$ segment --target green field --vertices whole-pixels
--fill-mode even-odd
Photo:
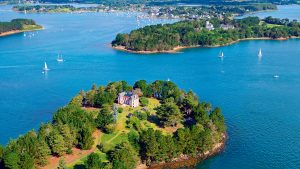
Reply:
[[[36,30],[42,29],[43,27],[39,25],[23,25],[22,28],[23,31],[27,31]]]
[[[261,25],[266,24],[267,28],[280,27],[284,25],[270,24],[269,24],[263,21],[260,21],[259,25]]]

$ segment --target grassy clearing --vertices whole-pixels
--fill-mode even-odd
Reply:
[[[280,27],[284,25],[271,24],[267,24],[268,29],[269,28],[278,27]]]
[[[86,156],[82,158],[77,160],[78,161],[74,161],[73,163],[67,165],[67,168],[70,169],[84,169],[84,164],[87,159],[87,156]],[[107,162],[108,160],[106,154],[97,149],[94,153],[98,154],[100,157],[100,158],[103,162]]]
[[[261,25],[266,24],[267,28],[270,28],[283,26],[284,25],[273,24],[269,24],[263,21],[260,21],[259,25]]]
[[[42,29],[42,26],[38,25],[23,25],[22,28],[22,30],[26,31],[33,30],[37,30]]]
[[[107,152],[114,149],[114,147],[118,144],[123,143],[121,142],[126,142],[128,141],[127,134],[127,133],[119,131],[115,131],[114,133],[110,134],[103,134],[102,138],[101,136],[101,141],[100,143],[102,147],[102,151],[106,153]]]

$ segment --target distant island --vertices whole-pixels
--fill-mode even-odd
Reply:
[[[210,103],[199,101],[198,96],[191,91],[186,92],[180,89],[174,82],[157,80],[150,84],[143,80],[139,80],[132,86],[124,81],[112,82],[105,86],[98,87],[94,84],[90,91],[82,91],[71,100],[69,104],[59,109],[53,116],[52,122],[41,125],[37,132],[33,130],[8,143],[6,147],[0,146],[0,168],[62,168],[111,169],[160,168],[177,168],[181,166],[193,166],[200,161],[218,153],[223,150],[226,139],[226,128],[224,118],[219,107],[213,108]]]
[[[9,22],[0,22],[0,36],[5,36],[22,32],[37,30],[39,30],[43,28],[43,27],[37,24],[36,23],[36,22],[30,19],[14,19]]]
[[[172,52],[185,48],[196,47],[214,47],[228,45],[242,40],[261,39],[266,39],[283,40],[291,38],[295,38],[300,36],[300,23],[295,20],[291,21],[287,19],[280,19],[269,17],[260,20],[258,17],[248,17],[241,19],[233,19],[225,18],[221,19],[217,18],[207,19],[203,19],[192,21],[183,21],[172,24],[158,25],[148,26],[132,31],[128,34],[118,34],[112,44],[115,49],[122,50],[130,52],[145,53]]]

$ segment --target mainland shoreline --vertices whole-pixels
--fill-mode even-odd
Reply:
[[[300,35],[299,37],[295,36],[290,37],[284,38],[285,37],[277,38],[275,39],[266,37],[256,38],[247,38],[241,39],[234,41],[228,43],[223,45],[203,46],[198,45],[194,46],[179,46],[172,48],[174,49],[168,50],[164,50],[160,51],[156,50],[152,51],[136,51],[124,48],[126,47],[124,46],[112,46],[112,44],[110,44],[113,49],[130,53],[141,54],[148,54],[165,53],[177,53],[183,50],[183,49],[194,48],[202,47],[203,48],[213,48],[217,47],[228,46],[237,43],[241,41],[259,40],[273,40],[280,41],[292,39],[296,39],[300,38]]]

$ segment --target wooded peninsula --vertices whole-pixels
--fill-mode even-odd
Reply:
[[[193,47],[212,47],[228,45],[241,40],[254,39],[269,39],[280,40],[298,37],[300,36],[300,23],[295,20],[291,21],[287,19],[280,19],[269,17],[262,19],[255,17],[248,17],[241,19],[236,19],[222,18],[224,19],[213,18],[209,20],[203,19],[192,21],[182,21],[171,24],[146,26],[146,27],[131,31],[129,34],[118,34],[112,44],[114,48],[131,52],[146,53],[169,52],[173,52],[179,49]]]
[[[4,36],[18,33],[27,31],[38,30],[43,28],[43,27],[37,24],[36,23],[36,22],[30,19],[14,19],[9,22],[0,22],[0,36]]]
[[[124,81],[112,82],[105,86],[98,87],[94,84],[90,91],[82,91],[71,100],[69,104],[59,109],[53,116],[52,122],[41,125],[37,132],[33,130],[8,143],[6,147],[0,146],[0,168],[58,168],[113,169],[128,169],[153,167],[160,168],[180,164],[187,165],[183,162],[191,158],[198,159],[189,165],[194,165],[201,160],[220,152],[224,146],[226,138],[226,128],[224,118],[219,107],[213,108],[210,103],[200,101],[197,95],[191,91],[187,92],[179,89],[177,85],[170,81],[164,81],[158,80],[150,84],[143,80],[139,80],[132,86]]]

